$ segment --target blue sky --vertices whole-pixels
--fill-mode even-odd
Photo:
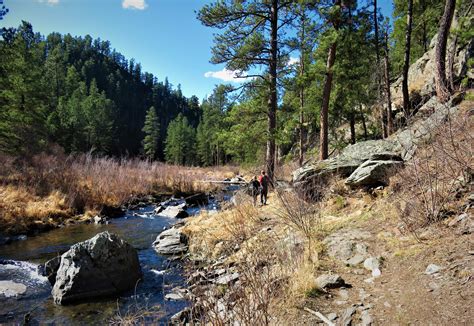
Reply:
[[[36,31],[46,34],[54,31],[64,34],[68,33],[78,36],[90,35],[94,38],[110,41],[113,47],[128,59],[133,58],[142,64],[143,71],[151,72],[162,81],[166,76],[175,87],[180,82],[184,96],[196,95],[201,99],[212,92],[214,85],[223,81],[217,77],[228,79],[228,75],[221,66],[215,65],[209,63],[215,30],[202,26],[194,13],[211,0],[4,0],[4,4],[11,10],[0,24],[3,27],[18,26],[22,20],[30,21]],[[379,0],[379,5],[386,16],[390,16],[392,0]]]

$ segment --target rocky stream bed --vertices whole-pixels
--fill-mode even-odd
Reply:
[[[210,213],[218,211],[221,203],[229,200],[237,187],[227,187],[215,197],[199,195],[191,196],[188,200],[172,198],[158,204],[138,203],[130,207],[123,216],[117,218],[95,217],[90,223],[65,226],[33,237],[25,237],[0,247],[0,324],[20,324],[27,321],[31,324],[104,324],[115,316],[146,310],[152,312],[144,318],[153,323],[167,322],[171,316],[184,309],[189,304],[186,300],[185,291],[186,284],[181,263],[176,257],[185,251],[161,250],[156,240],[158,235],[167,229],[174,230],[173,225],[180,224],[183,218],[197,214],[202,210],[206,210]],[[98,262],[93,256],[94,244],[105,235],[105,239],[132,246],[131,250],[137,254],[142,277],[136,286],[112,296],[80,297],[72,302],[65,300],[61,302],[62,294],[57,294],[71,286],[66,283],[73,270],[64,267],[64,254],[61,261],[61,265],[54,268],[67,281],[63,284],[52,287],[47,276],[51,277],[51,272],[44,268],[44,263],[67,252],[71,265],[76,264],[78,259],[75,255],[87,248],[85,255],[94,265]],[[82,284],[97,284],[107,279],[108,275],[102,275],[92,269],[81,280]],[[114,250],[97,251],[113,255]],[[52,281],[59,281],[61,277],[54,274]]]

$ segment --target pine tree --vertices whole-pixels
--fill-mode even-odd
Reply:
[[[148,109],[146,116],[145,123],[143,129],[142,129],[145,134],[143,141],[143,147],[144,153],[146,157],[152,160],[157,158],[158,151],[158,147],[160,135],[159,124],[158,116],[157,116],[155,108],[153,106]]]
[[[280,62],[279,58],[284,56],[284,28],[291,20],[288,14],[292,1],[272,0],[265,2],[256,0],[248,1],[241,1],[225,0],[206,5],[198,12],[198,18],[206,26],[222,29],[223,33],[216,36],[213,52],[212,62],[217,64],[226,63],[226,68],[237,72],[241,77],[253,67],[258,66],[266,69],[264,74],[253,74],[245,76],[260,78],[268,89],[267,114],[267,138],[265,162],[268,176],[273,179],[275,165],[276,143],[276,119],[278,102],[277,73]]]
[[[171,163],[181,165],[192,165],[196,163],[195,150],[195,130],[189,123],[187,118],[180,113],[168,126],[166,142],[165,153],[166,160]]]

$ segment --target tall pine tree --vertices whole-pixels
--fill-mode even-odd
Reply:
[[[149,159],[153,160],[157,158],[159,141],[160,134],[158,117],[155,109],[152,105],[148,110],[146,115],[145,122],[143,129],[142,129],[145,135],[143,142],[143,148],[145,156]]]

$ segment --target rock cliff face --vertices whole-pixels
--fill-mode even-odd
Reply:
[[[435,35],[431,41],[429,50],[420,58],[410,66],[408,77],[408,85],[413,98],[417,93],[419,102],[431,98],[435,93],[435,64],[434,60],[435,56],[435,50],[437,39],[437,35]],[[464,47],[457,47],[455,51],[455,57],[453,69],[455,79],[459,79],[467,75],[473,78],[474,72],[469,70],[467,63],[468,59],[473,57],[474,53],[474,41],[472,41]],[[402,92],[402,77],[400,77],[392,85],[391,91],[393,104],[397,107],[402,106],[403,97]],[[449,42],[447,46],[451,46]]]
[[[74,245],[65,253],[61,257],[59,267],[56,274],[56,278],[52,292],[55,304],[67,304],[76,301],[92,298],[114,295],[127,290],[133,289],[137,282],[141,277],[141,272],[137,252],[132,246],[114,234],[107,232],[103,232],[90,239]]]

